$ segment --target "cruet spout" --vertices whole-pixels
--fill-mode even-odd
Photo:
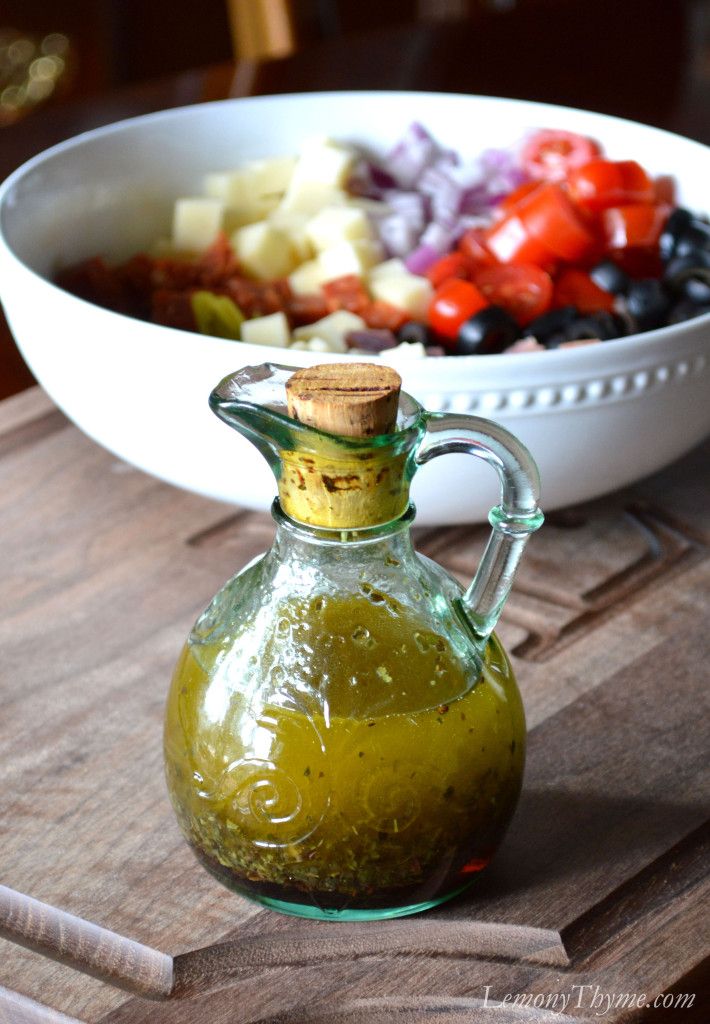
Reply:
[[[242,434],[255,445],[269,464],[278,480],[281,472],[281,451],[294,445],[296,439],[292,436],[294,424],[287,414],[285,384],[296,368],[267,363],[256,366],[247,366],[224,378],[211,392],[209,400],[210,408],[225,423]]]

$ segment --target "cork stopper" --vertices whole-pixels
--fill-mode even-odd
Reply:
[[[344,363],[340,364],[322,364],[299,370],[287,381],[286,388],[289,415],[305,424],[330,433],[351,437],[370,437],[391,433],[395,428],[401,382],[399,374],[388,366],[369,363]]]
[[[396,371],[384,365],[344,363],[319,365],[297,371],[286,383],[288,410],[291,416],[307,426],[349,439],[362,438],[362,447],[324,440],[322,449],[280,451],[282,470],[279,481],[279,497],[284,511],[298,521],[314,525],[342,529],[356,529],[388,522],[402,514],[408,503],[407,453],[398,445],[373,445],[369,439],[395,433],[401,380]]]

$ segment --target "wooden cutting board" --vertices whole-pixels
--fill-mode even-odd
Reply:
[[[305,943],[330,931],[345,952],[324,965],[271,968],[258,976],[212,986],[203,979],[189,999],[159,1005],[131,996],[0,940],[0,985],[87,1022],[138,1024],[269,1021],[403,1022],[545,1020],[544,1004],[573,1019],[672,1019],[644,1006],[660,993],[695,991],[694,1005],[677,1019],[710,1020],[710,1008],[699,991],[710,946],[708,903],[708,635],[710,516],[707,446],[666,470],[607,499],[549,516],[545,528],[532,539],[499,632],[513,657],[527,711],[530,734],[525,789],[516,818],[497,860],[464,897],[408,922],[406,952],[387,952],[387,924],[344,926],[282,917],[226,892],[198,866],[179,834],[164,788],[161,759],[162,708],[173,664],[192,622],[221,584],[269,543],[274,528],[266,514],[238,510],[178,491],[120,462],[79,433],[37,388],[0,403],[0,696],[0,879],[4,884],[171,954],[204,948],[205,979],[219,957],[238,958],[240,942],[288,936]],[[417,547],[469,580],[487,532],[479,527],[416,530]],[[382,929],[380,955],[357,953],[359,929]],[[631,995],[644,1005],[629,1012]]]

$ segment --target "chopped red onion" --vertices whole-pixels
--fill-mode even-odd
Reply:
[[[377,220],[376,227],[379,239],[385,248],[389,256],[404,256],[411,251],[416,244],[419,232],[407,220],[402,214],[393,213]]]
[[[440,151],[437,142],[421,124],[415,122],[410,125],[405,135],[386,157],[385,164],[388,171],[402,187],[410,188],[415,183],[422,172],[438,155]]]
[[[449,228],[453,227],[461,210],[463,191],[460,185],[449,176],[445,170],[431,166],[425,170],[419,180],[419,189],[429,196],[431,201],[432,216],[435,221]]]
[[[428,244],[420,245],[406,257],[404,261],[407,269],[410,273],[422,275],[426,272],[426,270],[438,260],[442,254],[439,250]]]
[[[457,236],[457,232],[455,228],[450,228],[432,221],[427,227],[420,238],[420,245],[429,245],[437,251],[438,255],[442,255],[450,250]]]
[[[427,198],[416,191],[392,190],[386,190],[383,194],[383,199],[390,209],[401,215],[418,235],[423,231],[430,217]]]

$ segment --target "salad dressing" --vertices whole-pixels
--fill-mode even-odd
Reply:
[[[243,894],[342,910],[354,903],[364,910],[427,900],[444,885],[456,890],[487,864],[502,836],[519,794],[525,747],[524,715],[509,662],[497,641],[489,641],[482,666],[461,659],[444,636],[434,633],[385,595],[357,597],[318,597],[282,606],[261,647],[258,672],[279,684],[278,695],[248,685],[254,676],[239,637],[233,639],[228,662],[220,645],[186,646],[175,673],[166,721],[169,788],[184,832],[203,864],[219,879]],[[209,719],[210,696],[217,689],[229,697],[217,721]]]

